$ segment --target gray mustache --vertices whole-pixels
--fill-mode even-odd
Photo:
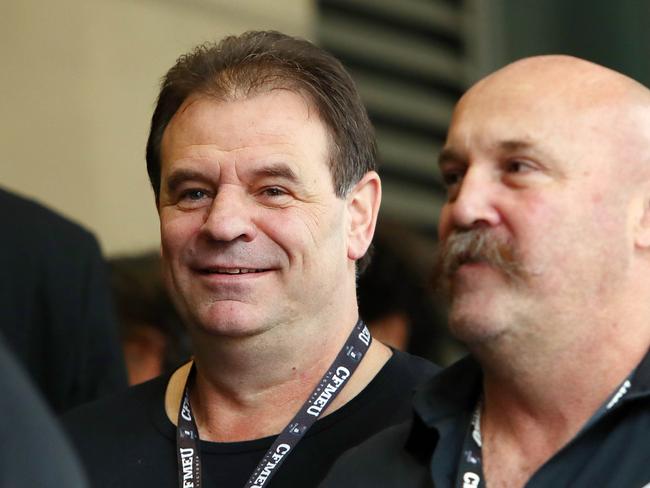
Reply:
[[[434,280],[438,280],[451,277],[462,264],[476,262],[483,262],[501,271],[512,279],[522,279],[526,274],[518,258],[516,250],[512,244],[497,238],[484,229],[478,228],[451,234],[439,247],[436,260]]]

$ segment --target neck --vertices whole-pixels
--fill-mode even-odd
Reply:
[[[545,462],[574,437],[595,412],[606,402],[648,351],[650,336],[647,322],[598,324],[591,320],[588,332],[568,342],[536,341],[529,335],[524,342],[511,337],[503,337],[490,346],[477,348],[474,352],[481,363],[484,374],[484,399],[481,423],[484,442],[484,463],[488,480],[493,473],[491,465],[503,475],[507,472],[503,464],[512,463],[513,479],[526,480]],[[577,327],[575,323],[555,324],[554,330],[569,330],[562,327]]]
[[[552,421],[553,416],[566,417],[569,422],[583,424],[624,380],[647,353],[650,342],[650,329],[647,323],[637,327],[615,323],[600,327],[591,321],[589,332],[576,337],[569,342],[537,341],[529,335],[522,342],[512,338],[503,337],[496,343],[472,351],[481,363],[484,374],[485,406],[495,405],[494,413],[502,412],[505,419],[512,418],[509,413],[524,412],[533,419],[538,418],[542,422]],[[566,330],[562,325],[557,330]]]
[[[356,313],[342,319],[336,324],[296,324],[270,330],[258,335],[244,338],[201,338],[196,341],[196,376],[190,397],[201,439],[217,441],[237,441],[255,439],[279,433],[297,412],[331,364],[345,342],[357,320]],[[371,348],[346,386],[324,414],[334,411],[355,396],[368,384],[390,356],[390,350],[374,340]],[[180,399],[178,388],[172,388],[173,378],[167,391],[175,398],[166,403],[176,407],[168,414],[175,423]]]

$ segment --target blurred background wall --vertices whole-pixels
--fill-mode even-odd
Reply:
[[[381,219],[398,223],[413,233],[404,242],[413,249],[414,260],[427,262],[436,232],[436,216],[445,196],[434,164],[456,99],[471,83],[484,74],[522,56],[547,52],[571,53],[611,66],[648,84],[650,80],[650,28],[650,1],[642,0],[420,0],[152,0],[4,0],[0,6],[0,93],[0,184],[37,199],[88,227],[97,235],[107,255],[137,252],[158,247],[157,220],[144,166],[144,146],[159,79],[179,55],[200,42],[251,29],[272,28],[315,40],[339,56],[354,74],[377,129],[385,194]]]
[[[398,222],[413,232],[396,236],[409,249],[408,256],[420,270],[429,271],[436,237],[437,216],[446,196],[436,166],[437,153],[443,143],[453,107],[459,96],[476,80],[512,61],[527,56],[546,53],[560,53],[576,55],[616,69],[650,86],[650,1],[644,0],[437,0],[318,0],[317,37],[322,44],[344,61],[356,79],[377,131],[379,147],[380,171],[385,191],[379,221]]]
[[[136,255],[144,251],[154,251],[141,259],[155,261],[159,242],[157,216],[145,169],[144,146],[160,78],[179,56],[199,43],[252,29],[275,29],[316,41],[341,59],[355,78],[377,131],[384,194],[377,238],[378,249],[395,256],[388,259],[385,296],[396,296],[391,283],[404,287],[409,278],[415,291],[429,283],[439,209],[446,197],[435,163],[456,101],[473,81],[515,59],[541,53],[569,53],[607,65],[650,85],[650,0],[361,0],[57,0],[1,0],[0,11],[0,184],[49,206],[94,231],[108,257]],[[423,353],[446,365],[458,354],[453,346]],[[427,324],[438,323],[437,333],[443,334],[444,315],[441,311],[436,320],[425,314],[418,321],[426,332]],[[130,258],[124,258],[125,269],[139,269]],[[447,344],[439,334],[431,344]],[[405,305],[410,311],[427,308],[410,304]],[[160,281],[143,272],[148,281]]]
[[[312,32],[316,6],[309,0],[240,1],[218,0],[1,0],[0,10],[0,185],[36,199],[84,225],[97,235],[105,252],[109,255],[127,253],[158,247],[158,228],[153,197],[147,181],[144,152],[149,123],[160,79],[178,56],[199,43],[254,28],[272,28],[309,38]]]

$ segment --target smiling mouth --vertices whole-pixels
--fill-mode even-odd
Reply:
[[[236,275],[249,274],[260,273],[266,271],[265,269],[239,268],[212,268],[210,269],[202,269],[198,271],[202,274],[209,275],[215,274],[230,275]]]

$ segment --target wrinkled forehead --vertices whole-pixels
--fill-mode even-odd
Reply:
[[[454,115],[455,121],[477,118],[508,117],[513,119],[513,129],[550,125],[593,129],[600,125],[612,127],[613,123],[622,123],[621,130],[631,129],[629,121],[637,120],[640,114],[645,121],[650,105],[650,92],[646,87],[619,73],[587,61],[567,56],[549,55],[524,59],[511,64],[479,81],[461,98]]]
[[[472,145],[485,144],[495,139],[522,140],[545,145],[622,145],[628,144],[638,130],[638,118],[631,106],[620,97],[607,96],[594,90],[589,94],[587,86],[581,91],[571,83],[563,84],[561,80],[551,85],[549,80],[505,77],[501,79],[489,79],[476,85],[461,98],[454,112],[448,136],[448,143]]]
[[[593,137],[590,133],[598,128],[598,115],[592,110],[576,110],[559,97],[542,96],[534,90],[519,86],[515,88],[489,86],[471,90],[461,99],[454,111],[447,138],[447,144],[466,151],[479,147],[486,147],[504,141],[518,141],[543,144],[557,144],[566,138],[573,139],[577,137]]]

